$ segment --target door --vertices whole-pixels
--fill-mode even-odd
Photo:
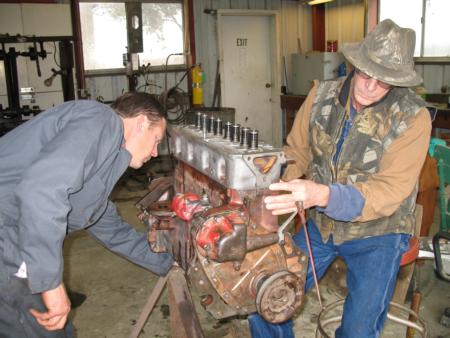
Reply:
[[[232,107],[236,109],[235,121],[241,125],[259,130],[259,140],[277,146],[281,144],[281,111],[279,103],[278,64],[276,36],[276,28],[273,11],[267,15],[255,13],[250,15],[243,15],[231,13],[221,14],[219,22],[219,48],[221,60],[221,85],[222,105],[226,107]]]

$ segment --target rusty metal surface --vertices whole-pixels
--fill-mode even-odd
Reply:
[[[277,153],[276,158],[273,152],[266,158],[247,157],[244,161],[250,161],[257,170],[253,171],[256,184],[253,189],[249,189],[239,170],[232,172],[235,177],[224,180],[214,180],[215,174],[198,170],[199,163],[192,161],[188,163],[178,159],[174,172],[173,187],[175,197],[170,205],[159,200],[162,190],[168,189],[167,180],[149,187],[158,190],[150,197],[146,197],[137,204],[141,211],[141,220],[149,225],[149,241],[153,250],[171,252],[175,259],[186,273],[188,283],[200,296],[199,303],[217,319],[259,312],[266,320],[276,323],[290,319],[303,301],[305,280],[308,262],[307,256],[295,246],[289,234],[285,232],[284,241],[279,242],[278,227],[278,218],[264,207],[264,197],[273,193],[267,189],[267,184],[272,181],[280,169],[282,155]],[[227,149],[224,155],[229,163],[235,163],[234,150]],[[239,190],[225,184],[227,182],[241,182],[246,189]],[[202,151],[207,152],[210,143],[200,140]],[[215,155],[220,156],[220,147],[210,146]],[[180,159],[184,158],[182,154],[178,154]],[[215,165],[213,160],[211,169]]]
[[[269,230],[278,228],[273,216],[264,212],[261,195],[252,199],[233,190],[223,188],[205,180],[202,175],[197,175],[189,170],[182,170],[188,173],[189,179],[183,182],[192,182],[192,190],[199,191],[205,195],[209,205],[186,221],[174,216],[177,212],[173,211],[171,216],[156,217],[149,235],[150,245],[156,251],[165,250],[172,253],[178,263],[186,270],[190,286],[198,291],[202,296],[200,303],[217,319],[225,318],[236,315],[245,315],[259,311],[266,320],[273,322],[281,322],[291,318],[302,302],[304,285],[308,261],[306,255],[297,248],[288,233],[282,246],[279,242],[277,233]],[[209,201],[209,196],[215,196],[221,205],[215,206]],[[148,205],[145,210],[151,217],[154,206]],[[194,185],[194,177],[199,178],[201,183]],[[206,187],[214,189],[208,191]]]
[[[221,301],[217,301],[217,297],[209,304],[203,306],[216,318],[225,318],[231,313],[243,315],[252,313],[257,311],[256,297],[263,282],[273,274],[282,271],[290,271],[299,277],[299,283],[296,287],[295,293],[304,288],[304,273],[307,267],[307,261],[306,256],[301,254],[297,256],[292,250],[292,245],[290,239],[286,245],[295,258],[287,259],[284,252],[278,244],[273,245],[247,253],[244,261],[237,263],[233,262],[218,263],[207,259],[197,251],[196,270],[190,272],[196,285],[193,286],[206,292],[210,284],[220,297]],[[300,292],[300,298],[294,304],[296,309],[299,307],[304,296]],[[209,279],[207,284],[203,278],[194,275],[203,274]],[[262,308],[267,306],[263,303]],[[278,319],[278,322],[283,321]],[[283,319],[286,320],[291,317]]]
[[[197,171],[192,167],[180,161],[175,168],[174,188],[176,192],[190,192],[201,195],[206,191],[212,206],[220,206],[227,202],[227,188],[214,181],[213,181],[203,174]]]
[[[264,319],[273,323],[281,323],[291,318],[301,303],[303,296],[304,283],[299,276],[287,270],[283,270],[275,273],[268,277],[262,284],[258,291],[256,301],[257,309]]]
[[[150,205],[158,201],[161,196],[167,191],[173,190],[173,177],[163,177],[152,180],[148,188],[150,192],[146,196],[136,203],[136,207],[141,211],[145,209]]]

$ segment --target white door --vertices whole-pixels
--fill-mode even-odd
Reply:
[[[281,119],[280,106],[274,103],[279,102],[279,90],[277,71],[276,62],[277,64],[274,42],[274,22],[273,17],[266,15],[222,15],[219,26],[219,47],[221,58],[221,83],[222,105],[226,107],[234,107],[236,111],[235,121],[243,126],[259,130],[259,140],[279,146],[277,139],[281,131]]]

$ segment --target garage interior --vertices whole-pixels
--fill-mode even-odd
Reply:
[[[137,1],[29,0],[25,1],[0,1],[0,136],[49,108],[71,100],[91,99],[109,104],[126,91],[143,91],[156,96],[166,111],[170,125],[195,124],[201,129],[201,117],[205,114],[257,130],[256,141],[279,150],[284,145],[297,112],[307,95],[314,79],[326,80],[347,74],[350,69],[339,48],[346,43],[359,42],[382,19],[389,18],[418,30],[415,57],[415,69],[424,79],[423,84],[413,89],[429,103],[433,119],[432,139],[435,145],[450,146],[450,40],[442,33],[450,29],[449,24],[442,14],[450,4],[436,0],[416,0],[408,18],[402,18],[399,8],[407,6],[405,0],[331,0],[309,4],[307,0],[203,0]],[[71,294],[73,308],[70,315],[78,337],[130,338],[158,281],[158,276],[125,260],[109,251],[82,230],[68,236],[64,243],[64,282]],[[447,209],[450,188],[439,186],[439,173],[436,158],[429,156],[421,174],[417,202],[422,213],[416,234],[420,241],[419,257],[405,267],[396,300],[407,308],[414,308],[425,324],[430,338],[450,338],[450,283],[438,275],[432,249],[432,237],[441,231],[450,231],[443,226],[441,196],[445,196]],[[137,205],[148,193],[152,180],[174,176],[173,145],[166,139],[159,146],[159,155],[139,170],[128,169],[110,196],[124,219],[139,231],[147,232],[148,228],[138,216],[142,212]],[[201,305],[204,295],[192,289],[191,296],[196,315],[189,314],[198,325],[196,333],[185,337],[251,337],[245,316],[217,319]],[[139,337],[180,337],[174,331],[174,309],[169,306],[169,292],[165,286],[139,333]],[[294,316],[295,337],[315,337],[320,306],[313,287]],[[323,304],[328,305],[346,296],[345,264],[338,259],[320,282]],[[420,332],[409,331],[403,326],[388,320],[382,337],[420,337]],[[441,241],[443,273],[450,277],[450,243]],[[250,41],[257,41],[257,48],[251,49]]]

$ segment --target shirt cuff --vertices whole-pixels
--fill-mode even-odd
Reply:
[[[365,199],[357,189],[351,185],[333,184],[330,187],[330,195],[328,204],[326,208],[317,208],[318,211],[323,212],[329,217],[338,221],[342,221],[347,222],[361,215],[365,203]]]

